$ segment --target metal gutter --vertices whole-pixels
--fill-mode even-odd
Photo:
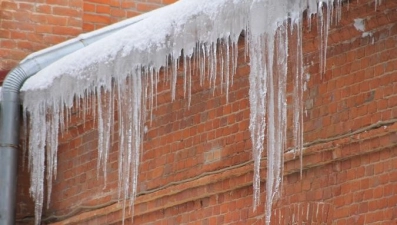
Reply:
[[[23,60],[13,69],[8,73],[1,90],[2,94],[2,98],[0,108],[0,225],[11,225],[15,224],[15,219],[17,176],[17,160],[19,145],[19,135],[21,107],[20,106],[20,89],[26,80],[44,68],[63,57],[76,51],[130,25],[138,22],[150,16],[153,13],[147,13],[142,15],[129,19],[120,22],[89,33],[80,35],[76,38],[70,40],[34,53],[30,55]]]

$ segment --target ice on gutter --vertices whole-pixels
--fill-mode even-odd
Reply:
[[[23,100],[25,118],[30,115],[29,134],[30,138],[29,149],[29,163],[31,170],[31,193],[36,202],[36,212],[41,212],[44,176],[45,158],[47,159],[48,180],[51,184],[52,174],[56,175],[56,165],[58,132],[67,127],[68,111],[73,105],[75,98],[83,108],[97,105],[99,139],[98,148],[98,165],[106,176],[106,165],[109,151],[115,108],[119,115],[119,197],[124,204],[133,205],[137,192],[138,170],[144,123],[146,119],[147,109],[153,109],[161,68],[166,68],[171,87],[172,100],[175,98],[178,61],[184,60],[184,90],[189,100],[191,84],[190,63],[185,63],[195,55],[201,80],[209,80],[214,86],[217,80],[222,80],[228,92],[237,63],[237,41],[242,31],[246,31],[246,37],[251,60],[250,87],[249,93],[250,103],[250,128],[253,145],[254,168],[254,206],[259,205],[260,183],[260,164],[263,151],[267,148],[266,209],[266,222],[270,224],[272,203],[279,196],[283,175],[283,158],[286,134],[286,87],[288,36],[289,29],[298,29],[298,34],[295,48],[297,61],[293,63],[296,101],[294,115],[295,143],[299,152],[303,145],[302,130],[302,98],[303,83],[302,26],[303,11],[307,10],[309,18],[320,10],[321,42],[320,62],[325,62],[327,37],[331,14],[340,16],[341,0],[255,0],[183,0],[150,14],[146,19],[65,57],[42,70],[24,84],[22,91],[26,93]],[[220,39],[224,43],[220,46],[216,45]],[[45,148],[50,149],[44,157]],[[291,19],[292,24],[288,25],[287,19]],[[150,105],[145,105],[148,97]],[[267,138],[267,146],[262,145]],[[325,5],[328,9],[323,13]]]

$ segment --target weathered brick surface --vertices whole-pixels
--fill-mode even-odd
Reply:
[[[384,0],[375,12],[373,1],[363,0],[344,6],[340,23],[333,25],[329,35],[327,65],[326,74],[319,75],[318,39],[316,21],[312,20],[311,30],[306,23],[304,35],[305,72],[308,78],[304,95],[305,106],[304,127],[306,148],[304,152],[302,177],[300,177],[300,162],[291,152],[285,152],[284,184],[281,198],[273,207],[272,224],[393,224],[397,222],[396,198],[397,176],[396,119],[397,99],[397,15],[397,3],[392,0]],[[183,98],[182,79],[178,82],[179,89],[176,100],[172,103],[169,87],[159,84],[158,108],[153,111],[152,125],[147,121],[148,131],[145,137],[138,187],[140,195],[136,198],[134,224],[264,224],[265,200],[266,159],[262,164],[262,185],[261,204],[254,213],[252,206],[252,180],[251,143],[248,128],[249,120],[248,81],[249,67],[244,59],[244,41],[240,42],[239,64],[233,87],[230,89],[229,104],[218,85],[214,95],[208,84],[200,87],[198,77],[194,77],[191,107],[187,107],[187,99]],[[53,219],[54,224],[121,224],[122,215],[121,206],[117,204],[117,137],[114,141],[108,169],[106,187],[101,172],[97,178],[97,132],[95,122],[91,115],[84,120],[75,113],[66,132],[60,138],[57,179],[54,183],[53,194],[49,209],[44,213],[43,218]],[[84,5],[82,24],[94,24],[82,30],[90,30],[127,16],[118,0],[109,5],[100,0],[85,0]],[[27,175],[22,173],[19,178],[21,191],[18,218],[33,215],[31,203],[26,199]],[[170,2],[157,0],[140,7],[145,1],[134,1],[136,12]],[[368,35],[356,30],[353,24],[356,18],[364,18]],[[127,214],[127,223],[131,223],[131,216]]]
[[[2,0],[0,3],[1,12],[0,19],[0,56],[1,60],[0,65],[0,70],[9,70],[13,67],[28,54],[69,39],[76,36],[82,32],[82,23],[81,19],[82,9],[81,1],[71,0],[54,1],[56,0],[41,1],[19,0],[20,1],[8,0]]]

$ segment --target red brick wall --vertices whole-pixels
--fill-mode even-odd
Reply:
[[[329,37],[327,69],[323,76],[319,75],[318,45],[319,41],[314,19],[311,31],[305,26],[304,47],[306,73],[310,75],[305,93],[304,139],[307,146],[304,152],[302,179],[299,174],[300,162],[290,153],[285,153],[285,172],[282,196],[273,208],[272,224],[304,223],[321,224],[393,224],[397,222],[397,134],[396,114],[397,110],[397,3],[393,0],[384,0],[376,12],[372,0],[362,0],[343,7],[342,20],[338,25],[332,26]],[[254,213],[252,206],[252,180],[251,143],[248,128],[249,119],[248,82],[249,67],[242,56],[243,39],[240,44],[239,65],[233,86],[230,90],[229,104],[226,104],[225,93],[221,94],[218,86],[214,95],[207,85],[200,87],[195,76],[191,107],[187,109],[187,100],[183,98],[183,93],[179,92],[175,101],[171,102],[170,90],[160,84],[159,106],[154,112],[153,121],[145,137],[138,187],[140,195],[136,198],[134,224],[264,224],[266,160],[263,160],[261,205]],[[93,118],[87,118],[85,122],[75,114],[68,130],[60,139],[58,175],[54,185],[50,207],[42,216],[57,224],[120,224],[122,216],[121,206],[117,204],[117,150],[110,154],[106,188],[101,174],[97,179],[97,131]],[[27,199],[18,202],[18,218],[34,215]],[[367,31],[372,32],[372,36],[362,37],[362,32],[357,31],[353,25],[355,18],[364,18]],[[25,178],[21,174],[19,181],[27,186]],[[127,214],[127,223],[132,217]],[[113,151],[117,148],[116,138]]]
[[[0,67],[5,70],[9,70],[13,67],[28,54],[61,42],[76,36],[82,32],[82,21],[81,16],[82,12],[81,1],[72,0],[58,1],[54,0],[42,1],[27,1],[1,0],[0,31],[0,54],[1,62]]]
[[[84,11],[82,19],[83,19],[83,28],[84,32],[94,30],[119,21],[123,19],[128,18],[147,12],[165,5],[173,3],[178,0],[136,0],[138,1],[130,0],[79,0],[83,2],[83,9]]]
[[[350,10],[344,12],[341,23],[332,30],[329,36],[329,42],[327,66],[327,71],[322,80],[320,76],[316,76],[317,64],[307,69],[311,73],[310,88],[305,99],[308,112],[306,127],[306,141],[312,141],[317,139],[330,137],[356,130],[365,126],[396,117],[395,105],[397,99],[395,95],[397,76],[395,76],[397,51],[395,37],[397,33],[397,27],[395,23],[397,15],[390,10],[395,7],[395,1],[387,1],[378,8],[379,13],[375,13],[373,5],[365,2],[358,5],[352,3]],[[305,59],[306,64],[317,60],[317,49],[309,39],[305,43],[307,55]],[[371,32],[372,36],[361,37],[362,33],[356,30],[352,24],[356,18],[365,18],[366,30]]]

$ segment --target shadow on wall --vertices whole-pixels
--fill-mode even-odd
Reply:
[[[2,70],[1,65],[0,66],[0,84],[1,86],[5,78],[9,71],[7,70]]]

